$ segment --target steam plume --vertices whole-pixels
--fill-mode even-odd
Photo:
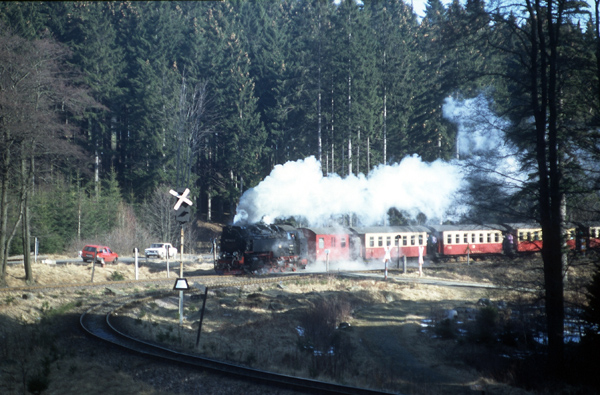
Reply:
[[[331,219],[344,214],[355,214],[362,225],[374,225],[383,223],[390,208],[395,208],[414,217],[420,212],[431,218],[441,218],[454,200],[454,194],[461,188],[462,178],[459,167],[440,161],[425,163],[417,156],[407,157],[398,164],[378,166],[367,175],[351,175],[343,178],[335,174],[324,176],[319,162],[312,156],[305,159],[276,166],[268,177],[255,187],[245,192],[240,201],[233,223],[253,223],[261,221],[269,222],[277,218],[302,217],[312,226],[327,225]]]

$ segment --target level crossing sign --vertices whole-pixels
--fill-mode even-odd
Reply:
[[[190,208],[193,204],[191,200],[188,197],[190,190],[187,188],[183,189],[181,188],[176,191],[171,189],[169,193],[177,198],[177,201],[174,207],[176,217],[177,221],[181,223],[185,223],[189,221],[191,216],[190,212]]]

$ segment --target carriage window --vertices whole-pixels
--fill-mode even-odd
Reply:
[[[452,242],[452,236],[453,235],[449,234],[447,236],[447,244],[451,244]]]
[[[336,247],[336,239],[337,238],[333,237],[331,239],[331,247]]]
[[[386,246],[391,246],[391,236],[387,236],[386,241]]]
[[[369,240],[369,245],[370,247],[374,247],[374,237],[370,237]]]
[[[319,238],[318,245],[319,247],[317,248],[323,249],[324,247],[324,238],[320,237],[322,238]]]
[[[411,245],[415,245],[415,235],[411,235]]]
[[[400,245],[399,244],[400,236],[399,235],[395,237],[395,241],[394,244],[396,247]]]
[[[347,238],[343,237],[341,239],[341,247],[344,248],[346,247],[346,239]]]
[[[455,236],[455,243],[458,244],[460,243],[460,234],[457,233]]]
[[[519,232],[519,241],[523,241],[524,239],[524,234],[523,232]]]
[[[491,235],[492,235],[491,233],[487,233],[487,242],[490,243],[491,243],[492,239],[491,241]]]
[[[408,245],[407,242],[407,236],[405,235],[402,237],[403,241],[403,246],[407,246]]]
[[[537,231],[535,231],[533,235],[533,239],[537,241],[538,239],[539,241],[539,232]]]
[[[418,236],[418,241],[419,245],[423,245],[423,235],[421,234],[419,235]]]
[[[474,243],[476,242],[476,234],[472,233],[474,234],[471,234],[471,242]]]
[[[498,243],[500,239],[499,234],[500,233],[495,233],[494,236],[494,240],[497,244]]]
[[[384,237],[380,236],[378,238],[378,246],[381,247],[383,246],[383,238]]]
[[[481,234],[479,234],[479,242],[482,243],[484,242],[484,236],[481,232]]]
[[[463,240],[464,243],[467,244],[468,244],[468,234],[466,233],[464,233]]]

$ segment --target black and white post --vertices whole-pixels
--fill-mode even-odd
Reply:
[[[176,219],[181,225],[181,245],[180,252],[181,250],[180,270],[178,282],[184,281],[187,285],[187,282],[183,276],[184,238],[184,224],[190,221],[191,213],[190,208],[193,203],[188,197],[191,191],[187,188],[184,189],[180,188],[176,190],[170,190],[169,193],[177,198],[177,201],[174,207]],[[183,326],[183,289],[176,288],[174,289],[179,289],[180,293],[179,302],[179,310],[180,326]]]

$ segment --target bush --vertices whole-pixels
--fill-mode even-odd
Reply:
[[[346,299],[335,297],[327,299],[321,299],[311,308],[301,316],[300,323],[304,331],[304,336],[299,340],[298,345],[300,349],[311,353],[312,364],[309,368],[309,373],[313,378],[321,374],[326,374],[332,377],[339,377],[351,359],[353,348],[345,333],[338,331],[336,326],[350,316],[351,306]]]
[[[112,281],[122,281],[125,279],[124,275],[117,271],[116,271],[111,274],[110,279]]]
[[[456,339],[458,331],[454,320],[447,318],[439,322],[435,327],[435,333],[443,339]]]
[[[485,306],[478,311],[476,318],[474,330],[472,332],[473,340],[481,343],[490,344],[496,341],[497,337],[497,327],[499,316],[497,308],[492,306]]]

